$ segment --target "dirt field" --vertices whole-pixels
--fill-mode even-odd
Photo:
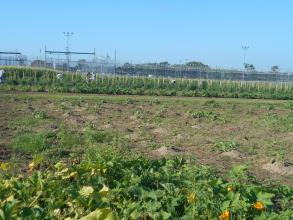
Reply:
[[[198,163],[210,166],[224,176],[233,166],[242,164],[248,166],[250,172],[260,180],[293,185],[293,117],[292,102],[263,100],[228,99],[161,97],[113,96],[62,94],[28,93],[21,93],[15,94],[1,92],[0,97],[0,161],[13,161],[18,169],[25,171],[28,162],[34,158],[43,158],[47,161],[53,161],[59,158],[68,158],[80,160],[87,149],[84,140],[92,133],[98,131],[94,136],[96,142],[105,145],[109,142],[103,141],[111,136],[111,144],[117,145],[131,153],[146,155],[151,158],[155,158],[182,155],[188,158],[194,158]]]

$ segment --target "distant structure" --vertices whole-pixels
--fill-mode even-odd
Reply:
[[[26,56],[23,55],[19,52],[4,51],[0,51],[0,65],[11,66],[21,66],[26,65],[27,60]]]

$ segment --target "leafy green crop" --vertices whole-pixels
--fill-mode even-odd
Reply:
[[[229,219],[224,217],[228,215],[230,219],[289,219],[293,217],[293,210],[291,204],[293,197],[293,189],[284,186],[274,187],[267,185],[262,185],[251,180],[245,167],[236,167],[231,173],[229,182],[215,175],[208,168],[190,163],[181,158],[154,160],[150,160],[140,157],[129,157],[124,154],[116,154],[110,149],[101,151],[93,157],[87,159],[79,164],[71,165],[60,162],[45,170],[38,170],[38,162],[32,162],[29,166],[30,173],[26,176],[20,175],[11,177],[7,172],[3,172],[0,181],[0,219],[107,219],[157,219],[219,219]],[[2,170],[8,167],[3,165]]]

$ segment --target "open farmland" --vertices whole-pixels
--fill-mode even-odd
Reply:
[[[170,97],[91,95],[77,94],[25,93],[21,92],[15,93],[2,91],[0,95],[0,143],[2,178],[0,185],[0,211],[8,216],[35,216],[62,219],[66,217],[79,218],[99,208],[94,214],[110,215],[114,218],[135,219],[174,219],[182,217],[186,219],[217,219],[228,210],[230,215],[238,219],[258,216],[262,219],[288,219],[292,217],[293,155],[293,101]],[[264,206],[259,208],[257,201]]]

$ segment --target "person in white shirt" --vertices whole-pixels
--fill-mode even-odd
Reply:
[[[0,69],[0,83],[4,82],[4,75],[5,71],[2,69]]]

